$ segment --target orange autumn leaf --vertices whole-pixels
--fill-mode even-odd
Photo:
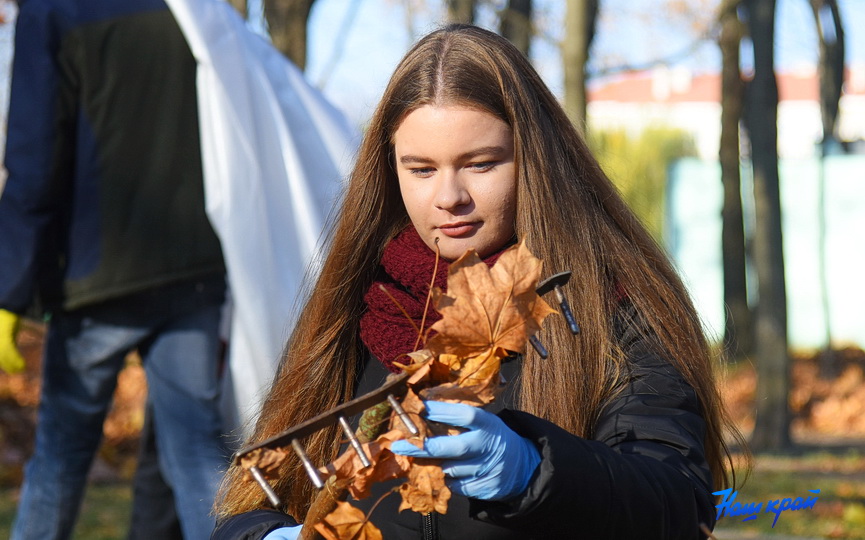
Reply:
[[[412,361],[409,364],[395,363],[396,367],[411,372],[415,371],[422,364],[433,358],[432,353],[426,349],[422,349],[405,354]]]
[[[375,483],[382,482],[406,476],[409,469],[411,459],[405,456],[392,453],[389,449],[383,451],[372,460],[373,464],[370,468],[364,469],[355,475],[352,483],[349,488],[350,492],[355,499],[360,499],[368,497],[371,493],[371,488]]]
[[[342,501],[337,503],[336,509],[315,525],[315,529],[327,540],[383,540],[382,534],[379,529],[372,524],[361,510],[355,508],[346,502]]]
[[[390,425],[390,430],[397,430],[401,432],[404,439],[413,444],[419,448],[423,448],[423,441],[428,435],[427,424],[421,414],[425,413],[426,408],[421,399],[410,387],[401,401],[401,405],[418,431],[417,435],[412,434],[399,416],[395,414],[391,416]]]
[[[465,359],[459,372],[459,376],[456,383],[462,386],[467,386],[484,385],[489,384],[492,379],[497,386],[499,379],[499,375],[502,359],[507,356],[507,352],[503,349],[494,348],[486,351],[476,356]]]
[[[456,371],[460,370],[463,360],[462,358],[456,355],[452,354],[442,354],[438,356],[437,361],[442,364],[446,366],[450,369]]]
[[[505,251],[491,269],[473,251],[469,251],[450,266],[447,293],[434,288],[434,299],[437,310],[443,317],[430,328],[437,333],[428,343],[429,349],[438,354],[447,353],[465,357],[477,356],[491,349],[502,349],[515,352],[523,352],[528,338],[539,330],[544,317],[555,312],[535,291],[543,264],[521,243]]]
[[[278,470],[280,466],[285,460],[289,453],[287,449],[283,447],[275,448],[260,448],[253,451],[244,456],[241,460],[241,466],[247,470],[253,467],[258,467],[266,480],[272,480],[278,477]],[[253,481],[252,475],[245,475],[246,481]]]
[[[364,466],[354,450],[350,449],[339,456],[336,460],[320,470],[323,474],[336,476],[337,480],[347,479],[352,481],[349,487],[349,491],[355,499],[362,499],[369,496],[371,486],[376,483],[406,476],[410,468],[411,458],[390,452],[390,445],[393,441],[405,438],[401,430],[395,429],[381,435],[374,441],[361,445],[372,464],[369,468]]]
[[[444,515],[447,511],[447,504],[451,494],[450,490],[445,484],[445,476],[437,461],[424,460],[416,459],[412,464],[408,477],[408,481],[400,487],[400,493],[403,499],[398,511],[409,509],[419,513],[429,513],[434,511]]]
[[[443,472],[439,461],[416,459],[397,455],[389,450],[393,440],[406,440],[422,448],[426,437],[453,435],[465,431],[461,428],[424,420],[424,401],[431,400],[463,403],[475,406],[483,406],[493,401],[502,388],[501,361],[513,352],[523,352],[529,338],[537,332],[546,316],[555,312],[535,293],[542,263],[522,243],[505,251],[491,269],[471,250],[450,266],[447,295],[437,288],[432,291],[434,303],[442,318],[430,328],[435,332],[425,348],[405,355],[406,364],[396,364],[408,375],[406,393],[401,399],[402,407],[421,433],[412,436],[396,413],[392,413],[388,432],[362,447],[373,465],[364,467],[354,449],[349,449],[322,470],[346,486],[355,499],[368,498],[373,484],[406,476],[407,480],[399,489],[402,499],[400,510],[409,509],[421,513],[446,512],[451,493],[445,484]],[[362,515],[354,513],[346,521],[357,527],[337,531],[332,521],[316,525],[317,530],[329,538],[344,540],[361,531]]]
[[[420,395],[423,399],[428,400],[455,403],[460,403],[477,407],[481,407],[492,402],[498,394],[500,386],[492,379],[486,383],[470,386],[464,386],[454,383],[448,383],[422,390]]]
[[[394,364],[400,369],[411,374],[410,378],[407,382],[408,386],[413,387],[424,387],[451,381],[452,370],[458,369],[460,360],[459,358],[453,355],[442,355],[436,358],[429,350],[425,349],[413,353],[425,359],[420,363],[415,363],[407,365]]]
[[[437,362],[444,366],[446,361],[450,366],[460,366],[451,372],[452,376],[450,381],[423,388],[418,393],[423,400],[429,400],[468,404],[474,406],[483,406],[494,401],[502,387],[500,373],[501,360],[507,355],[503,349],[490,349],[477,356],[462,359],[452,355],[443,354],[438,357],[444,362]]]

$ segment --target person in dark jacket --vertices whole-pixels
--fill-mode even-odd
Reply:
[[[369,517],[387,539],[611,538],[698,539],[715,524],[713,494],[728,484],[727,449],[721,435],[729,426],[713,377],[712,356],[691,301],[670,262],[623,201],[556,100],[524,56],[504,38],[473,26],[455,25],[435,31],[419,41],[398,65],[369,124],[320,275],[290,338],[281,367],[249,441],[252,445],[377,387],[417,345],[419,327],[428,328],[439,316],[426,303],[433,274],[436,286],[445,288],[449,264],[471,248],[490,266],[508,246],[520,240],[541,260],[547,276],[569,269],[574,275],[565,289],[582,330],[576,337],[563,322],[546,324],[538,337],[551,353],[544,359],[532,349],[502,367],[509,389],[488,409],[427,400],[427,419],[464,428],[460,435],[426,438],[422,450],[403,440],[390,445],[394,454],[439,459],[452,494],[445,514],[398,511],[399,497],[384,498]],[[229,468],[216,505],[219,524],[212,539],[296,539],[316,492],[299,459],[290,451],[272,484],[283,505],[274,509],[242,465]],[[330,463],[339,452],[341,434],[335,426],[305,438],[303,444],[314,464]],[[371,497],[350,503],[366,512],[392,484],[375,486]]]
[[[22,0],[17,20],[5,163],[9,174],[0,202],[0,306],[6,317],[24,314],[36,303],[50,315],[34,454],[27,464],[12,539],[67,539],[72,533],[90,466],[101,439],[103,423],[126,355],[137,348],[146,371],[159,470],[173,491],[184,539],[207,538],[214,523],[210,508],[229,455],[220,410],[219,322],[225,294],[225,271],[221,246],[205,214],[195,84],[196,64],[179,28],[162,0]]]

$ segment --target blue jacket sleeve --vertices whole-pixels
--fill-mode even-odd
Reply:
[[[52,264],[56,267],[59,263],[57,235],[64,189],[68,186],[74,164],[72,157],[75,120],[74,92],[61,92],[61,73],[57,59],[62,34],[63,16],[52,10],[49,2],[28,1],[21,4],[16,26],[5,159],[8,176],[0,200],[0,276],[0,308],[21,313],[31,304],[37,283]],[[66,84],[75,85],[67,75]]]

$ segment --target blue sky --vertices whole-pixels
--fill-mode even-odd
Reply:
[[[394,67],[413,41],[436,26],[444,15],[443,0],[317,0],[313,8],[309,28],[310,47],[307,74],[312,83],[322,87],[326,95],[358,124],[365,122],[375,105]],[[683,21],[654,14],[661,0],[601,0],[602,12],[593,52],[592,71],[624,65],[642,65],[657,59],[669,58],[686,49],[695,37]],[[816,64],[817,58],[817,40],[808,0],[778,0],[777,42],[776,47],[778,69],[789,70]],[[564,1],[559,0],[535,0],[537,23],[545,37],[534,39],[531,58],[554,93],[561,94],[561,66],[555,42],[561,38]],[[839,0],[845,22],[848,63],[865,64],[865,0]],[[690,55],[677,60],[697,71],[716,71],[719,65],[719,54],[712,43],[705,43]],[[4,24],[0,29],[0,106],[5,111],[8,62],[11,51],[11,28]],[[479,15],[478,23],[488,27],[496,23],[492,8],[486,7]],[[495,0],[486,4],[503,4],[505,0]],[[343,23],[350,18],[352,22],[348,27]]]
[[[444,14],[441,2],[402,0],[316,0],[310,20],[310,51],[306,73],[314,84],[324,83],[324,92],[359,124],[366,120],[380,95],[392,70],[415,38],[436,27]],[[657,59],[674,57],[689,46],[695,37],[684,22],[655,15],[660,0],[601,0],[602,12],[592,53],[595,57],[591,70],[615,67],[622,64],[641,65]],[[815,65],[817,60],[817,38],[808,0],[777,0],[778,8],[776,59],[779,69],[789,70]],[[540,28],[547,37],[536,39],[533,44],[532,60],[547,83],[557,94],[561,93],[561,67],[555,42],[562,34],[563,1],[558,0],[534,0]],[[865,63],[865,0],[839,0],[845,22],[848,63]],[[721,63],[715,44],[706,43],[690,55],[678,60],[696,71],[716,71]],[[353,9],[355,16],[341,46],[334,38]],[[494,24],[494,15],[487,9],[480,14],[478,23],[484,26]],[[410,17],[405,7],[409,4],[429,6],[416,8]],[[333,66],[334,50],[342,46],[339,62]]]

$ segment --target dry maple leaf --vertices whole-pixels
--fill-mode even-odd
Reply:
[[[369,521],[364,513],[347,502],[337,502],[337,508],[321,521],[315,524],[315,528],[326,540],[383,540],[382,534],[379,529]]]
[[[407,482],[400,487],[400,493],[402,497],[402,502],[398,510],[401,511],[407,508],[419,513],[429,513],[434,511],[442,514],[446,513],[448,500],[450,499],[451,493],[445,482],[445,477],[438,461],[415,459],[410,469]]]
[[[462,386],[456,383],[448,383],[429,388],[422,390],[420,395],[424,400],[428,400],[455,403],[460,403],[478,407],[491,403],[499,393],[500,385],[496,383],[494,379],[492,379],[486,383],[470,386]],[[455,433],[459,433],[463,431],[455,431]]]
[[[436,308],[443,317],[430,328],[437,334],[428,342],[428,348],[407,354],[412,363],[398,366],[409,375],[406,394],[402,399],[402,407],[420,430],[419,436],[410,434],[396,414],[391,414],[390,431],[362,447],[373,465],[364,467],[354,450],[347,450],[333,462],[321,470],[338,481],[351,482],[348,489],[356,500],[368,497],[373,483],[409,476],[399,490],[403,499],[399,510],[410,509],[419,513],[446,512],[451,493],[445,484],[444,474],[438,461],[416,459],[394,454],[390,449],[392,441],[404,439],[422,448],[426,436],[457,434],[465,430],[453,426],[425,421],[423,400],[456,402],[479,406],[492,402],[501,388],[500,366],[502,360],[512,352],[522,353],[530,336],[534,335],[547,315],[555,312],[535,293],[542,263],[521,243],[504,252],[491,269],[471,250],[450,266],[447,295],[437,288],[432,291]],[[381,538],[374,526],[368,533],[363,512],[341,502],[339,507],[314,527],[328,539]],[[357,536],[375,533],[379,536]]]
[[[411,354],[416,354],[418,358],[423,358],[423,362],[404,365],[396,363],[394,364],[404,371],[410,373],[411,377],[407,383],[410,387],[420,388],[434,385],[446,382],[450,382],[453,378],[452,371],[458,369],[460,364],[460,359],[454,355],[441,355],[437,358],[428,350],[425,349]]]
[[[336,460],[320,470],[324,475],[334,475],[339,479],[350,479],[352,482],[349,487],[350,494],[356,499],[362,499],[369,496],[371,487],[374,483],[398,478],[406,476],[411,466],[411,458],[390,452],[390,445],[393,441],[405,438],[401,430],[395,429],[381,435],[374,441],[361,445],[372,465],[366,468],[352,448],[339,456]]]
[[[247,470],[253,467],[258,467],[266,480],[273,480],[278,477],[278,471],[279,467],[285,460],[289,453],[287,449],[283,447],[277,447],[275,448],[259,448],[245,455],[241,460],[241,466]],[[250,474],[243,476],[248,481],[254,481]]]
[[[468,404],[475,406],[481,406],[491,403],[497,396],[502,387],[500,374],[501,360],[508,355],[506,350],[499,348],[493,348],[485,351],[479,355],[461,360],[461,367],[455,374],[453,382],[442,384],[421,391],[421,397],[427,400],[443,401]],[[449,355],[440,355],[444,357]]]
[[[410,358],[412,362],[408,364],[403,364],[398,362],[393,365],[405,371],[412,372],[425,362],[430,360],[433,358],[433,354],[427,349],[421,349],[405,354]]]
[[[450,266],[447,295],[437,288],[433,292],[436,309],[443,317],[430,328],[437,333],[428,343],[428,348],[437,354],[448,353],[463,357],[472,357],[497,348],[520,353],[524,351],[528,338],[539,330],[544,317],[555,312],[535,291],[543,264],[521,243],[505,251],[491,269],[473,251],[469,251]]]
[[[442,354],[438,356],[437,361],[442,364],[446,365],[450,370],[458,371],[461,369],[463,358],[453,354]]]
[[[508,353],[504,349],[494,348],[486,351],[476,356],[465,359],[460,370],[456,383],[463,386],[487,385],[492,379],[497,386],[499,382],[499,375],[502,359],[506,357]]]
[[[426,412],[426,408],[421,399],[410,387],[401,401],[401,405],[404,410],[409,416],[418,431],[417,435],[411,433],[400,418],[396,415],[391,415],[390,430],[399,430],[403,435],[404,439],[421,449],[423,448],[424,441],[428,435],[427,423],[421,415]]]

